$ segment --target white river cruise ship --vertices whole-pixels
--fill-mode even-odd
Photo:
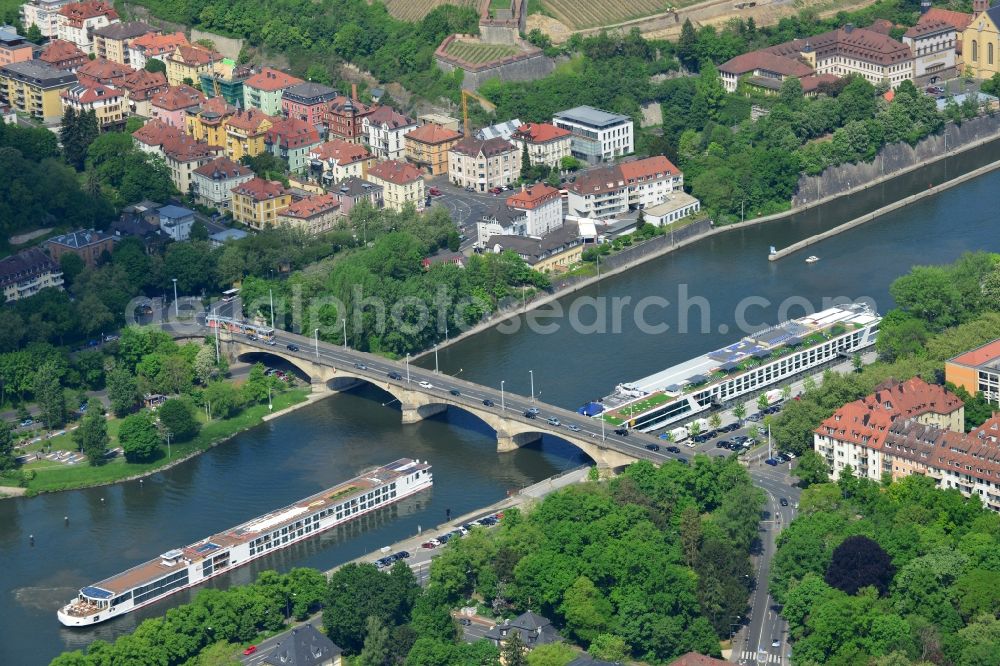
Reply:
[[[155,602],[247,563],[275,550],[283,548],[428,488],[433,484],[429,463],[403,458],[292,504],[182,548],[170,550],[156,558],[81,589],[78,597],[57,611],[58,620],[64,625],[72,627],[87,626],[108,620]]]

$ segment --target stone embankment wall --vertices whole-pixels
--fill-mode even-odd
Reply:
[[[943,132],[925,138],[914,146],[904,143],[891,144],[883,148],[873,162],[842,165],[828,168],[818,176],[802,176],[799,181],[797,191],[792,200],[793,209],[817,200],[839,195],[861,186],[923,165],[956,150],[1000,136],[1000,113],[980,117],[964,122],[960,125],[948,124]]]
[[[213,42],[217,51],[221,53],[226,57],[236,60],[241,52],[244,40],[236,38],[231,38],[205,31],[192,27],[190,40],[193,42],[204,39],[209,40]]]

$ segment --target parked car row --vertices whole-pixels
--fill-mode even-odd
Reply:
[[[408,559],[412,555],[407,551],[403,550],[376,560],[375,564],[378,569],[381,569],[392,566],[398,560]]]
[[[498,525],[503,516],[503,512],[499,512],[484,517],[472,522],[464,524],[460,527],[450,532],[442,534],[421,544],[421,547],[425,549],[433,549],[443,545],[453,538],[460,538],[468,533],[475,526],[490,527]],[[376,562],[377,567],[379,562]]]

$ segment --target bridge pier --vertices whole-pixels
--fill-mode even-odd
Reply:
[[[448,405],[440,403],[435,403],[431,404],[415,405],[402,404],[402,424],[412,424],[439,413],[446,411]]]
[[[504,453],[514,451],[523,446],[541,439],[541,433],[529,432],[525,432],[511,435],[501,430],[497,430],[497,452]]]

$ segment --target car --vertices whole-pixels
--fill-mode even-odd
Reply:
[[[754,422],[758,422],[762,420],[763,416],[760,412],[758,412],[748,416],[746,420]]]
[[[411,555],[407,550],[402,550],[392,555],[396,560],[403,559],[407,559],[411,557]]]
[[[244,656],[248,656],[254,654],[257,650],[257,646],[255,645],[251,645],[242,651]]]
[[[432,541],[428,541],[421,544],[421,547],[425,549],[433,549],[437,547]]]
[[[719,440],[716,444],[716,448],[727,449],[731,447],[732,442],[728,440]]]
[[[658,452],[660,450],[660,446],[656,444],[648,444],[644,446],[646,449],[654,452]]]
[[[419,382],[419,386],[422,388],[427,389],[432,389],[433,385],[425,380],[423,380]]]
[[[460,624],[464,626],[470,626],[472,621],[468,618],[464,617],[460,619]]]
[[[376,560],[375,564],[377,568],[384,568],[390,566],[394,561],[391,556],[387,556]]]
[[[788,451],[790,452],[785,452],[784,454],[787,458],[791,460],[796,458],[796,454],[793,452]]]
[[[475,525],[472,523],[466,523],[461,526],[460,530],[462,530],[463,534],[467,534]]]
[[[680,463],[687,465],[688,463],[688,459],[684,457],[678,457],[677,460]]]
[[[775,456],[775,458],[780,462],[786,462],[791,459],[789,459],[784,453],[780,453]]]
[[[549,424],[557,427],[561,425],[561,423],[558,418],[552,417],[551,417],[546,420]]]
[[[484,406],[490,407],[494,407],[495,405],[494,401],[490,399],[484,399],[482,402]]]
[[[753,438],[748,438],[741,443],[742,448],[750,448],[757,444],[757,440]]]
[[[395,380],[400,380],[402,379],[401,374],[395,371],[391,371],[387,373],[387,377],[390,379]]]
[[[773,639],[771,645],[772,648],[778,648],[781,646],[781,642],[777,639]]]
[[[626,428],[615,428],[614,433],[620,436],[628,436],[628,429]]]
[[[452,537],[457,538],[459,538],[463,536],[467,533],[467,530],[464,530],[460,528],[449,533]]]
[[[501,187],[494,187],[489,189],[489,192],[492,194],[497,195],[501,193],[503,191]]]
[[[775,459],[773,458],[769,458],[765,460],[765,463],[771,466],[776,466],[780,463]]]
[[[738,423],[734,422],[721,427],[719,431],[728,433],[738,429],[740,427]]]
[[[668,446],[666,449],[667,451],[672,453],[679,454],[681,451],[679,447],[675,446]]]
[[[120,339],[120,336],[116,334],[109,334],[104,337],[104,341],[106,342],[110,342],[115,341]]]
[[[784,497],[780,497],[782,498],[779,498],[779,504],[783,507],[787,507],[789,504],[788,499]]]
[[[265,340],[265,344],[269,346],[277,346],[277,342],[272,338],[268,338],[270,339]]]
[[[361,370],[367,370],[368,368],[366,364],[359,362],[355,362],[354,365],[355,368]]]
[[[441,190],[440,189],[435,187],[431,187],[428,191],[431,196],[441,196],[442,194]]]
[[[566,426],[568,430],[572,431],[573,432],[580,432],[581,430],[579,427],[574,424],[567,424]]]
[[[531,412],[532,414],[537,415],[541,412],[540,411],[537,407],[530,407],[527,411]]]
[[[439,542],[442,545],[447,543],[451,538],[451,533],[446,533],[448,534],[443,534],[436,538],[435,540]]]
[[[290,343],[286,345],[286,348],[290,351],[294,352],[298,352],[299,350],[299,346],[294,344]]]
[[[454,396],[460,396],[461,394],[459,390],[454,388],[453,388],[449,390],[449,393]]]
[[[21,421],[20,424],[21,427],[26,427],[30,426],[34,424],[34,420],[32,418],[28,418]]]
[[[536,418],[534,413],[530,410],[526,410],[523,414],[525,418],[532,419]]]
[[[741,444],[751,438],[745,435],[738,435],[733,437],[733,441],[736,443]]]

